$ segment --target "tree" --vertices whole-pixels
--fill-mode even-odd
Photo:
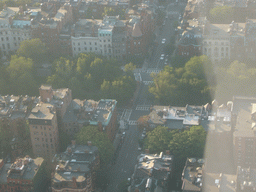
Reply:
[[[210,11],[209,16],[209,20],[213,23],[224,23],[226,24],[231,23],[232,20],[234,15],[234,9],[232,7],[228,6],[219,6],[212,8]]]
[[[37,93],[37,82],[35,81],[34,74],[35,74],[34,69],[34,65],[32,60],[28,58],[23,57],[13,56],[11,58],[10,64],[7,68],[6,70],[9,76],[10,90],[11,94],[22,95],[36,95]]]
[[[220,102],[225,102],[227,101],[235,95],[248,96],[254,96],[256,92],[256,91],[253,87],[256,82],[255,77],[256,72],[256,68],[248,68],[246,64],[237,61],[233,61],[228,67],[221,67],[217,68],[217,73],[216,71],[217,76],[216,97]]]
[[[139,119],[137,121],[138,125],[136,126],[141,130],[143,130],[145,127],[147,129],[149,126],[149,122],[148,124],[149,118],[149,117],[150,116],[147,115],[139,117]]]
[[[145,143],[145,148],[149,149],[150,153],[159,153],[163,151],[168,150],[168,145],[171,139],[172,139],[172,135],[171,132],[169,132],[167,127],[158,126],[158,127],[154,129],[154,130],[147,133],[147,137]]]
[[[115,16],[119,15],[120,19],[123,20],[125,19],[125,9],[115,9],[111,7],[104,7],[104,12],[102,14],[103,18],[105,16]]]
[[[202,126],[193,126],[188,130],[186,130],[182,132],[177,132],[173,134],[172,138],[169,143],[168,147],[172,154],[178,159],[184,160],[188,157],[203,157],[206,139],[206,132]]]
[[[104,132],[100,132],[96,126],[86,126],[88,127],[83,127],[80,131],[76,136],[76,139],[79,144],[82,144],[87,145],[87,141],[91,141],[94,146],[98,147],[99,153],[100,155],[101,167],[105,167],[109,163],[113,156],[114,152],[114,148],[111,142],[107,136]]]
[[[152,93],[159,102],[164,105],[185,105],[189,103],[197,105],[198,104],[203,104],[211,101],[211,89],[215,84],[215,78],[210,60],[205,56],[201,56],[199,57],[193,57],[187,62],[183,68],[179,68],[173,69],[172,67],[166,66],[163,71],[157,74],[153,74],[153,79],[154,83],[149,87],[149,92]]]
[[[39,39],[32,39],[30,40],[26,40],[21,42],[19,49],[17,50],[17,54],[20,56],[28,58],[31,58],[37,65],[42,63],[46,61],[47,61],[46,52],[47,54],[47,48],[46,48],[44,43]]]

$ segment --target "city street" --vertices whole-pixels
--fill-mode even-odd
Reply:
[[[180,14],[185,9],[185,3],[177,5],[173,3],[168,5],[166,10],[167,20],[165,17],[165,25],[161,31],[157,28],[155,32],[157,37],[156,40],[158,44],[154,53],[150,59],[146,61],[141,69],[136,69],[134,72],[136,80],[140,82],[140,90],[137,98],[134,102],[132,108],[126,109],[122,109],[122,113],[121,117],[129,123],[129,128],[126,132],[125,140],[122,145],[116,160],[116,163],[110,168],[109,177],[109,183],[106,192],[118,192],[118,186],[122,181],[126,180],[131,177],[134,171],[134,168],[137,162],[137,156],[142,152],[138,150],[138,140],[142,134],[138,130],[136,124],[137,121],[140,116],[147,115],[150,113],[150,107],[155,103],[149,98],[148,86],[154,81],[150,75],[152,73],[159,73],[164,67],[165,58],[161,60],[160,59],[161,54],[164,54],[164,47],[170,42],[170,38],[174,35],[175,31],[173,25],[174,21],[177,21]],[[162,39],[166,39],[166,43],[162,43]]]

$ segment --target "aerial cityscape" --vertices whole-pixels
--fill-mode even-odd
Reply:
[[[256,192],[256,6],[256,0],[0,0],[0,7],[0,192],[243,192]]]

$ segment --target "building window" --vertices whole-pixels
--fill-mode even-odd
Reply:
[[[2,45],[3,49],[5,49],[5,45],[3,43]]]
[[[16,37],[12,37],[14,38],[15,41],[16,39]]]
[[[97,47],[95,49],[97,52]]]
[[[90,51],[92,51],[92,47],[90,47]]]

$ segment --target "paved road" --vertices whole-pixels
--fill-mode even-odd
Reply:
[[[157,40],[159,45],[156,49],[155,53],[152,58],[148,62],[147,68],[145,68],[135,71],[137,79],[141,82],[140,91],[136,101],[134,103],[133,107],[129,109],[123,109],[118,113],[122,113],[119,115],[129,123],[130,127],[126,132],[126,137],[117,157],[116,162],[110,169],[109,175],[110,181],[108,186],[106,192],[118,192],[118,186],[121,182],[130,178],[134,171],[134,167],[137,162],[137,156],[141,153],[138,150],[138,140],[142,134],[137,130],[136,122],[140,116],[147,115],[150,111],[150,107],[154,104],[152,100],[148,91],[148,86],[151,82],[150,76],[151,72],[157,73],[163,69],[164,65],[164,61],[160,61],[160,56],[163,52],[164,46],[170,42],[170,38],[174,33],[173,23],[179,16],[179,12],[184,9],[185,5],[177,5],[172,4],[168,6],[166,13],[169,17],[173,14],[176,19],[167,19],[164,27],[161,33],[157,35]],[[166,39],[166,43],[162,45],[162,40],[164,38]],[[155,33],[159,33],[158,28]]]

